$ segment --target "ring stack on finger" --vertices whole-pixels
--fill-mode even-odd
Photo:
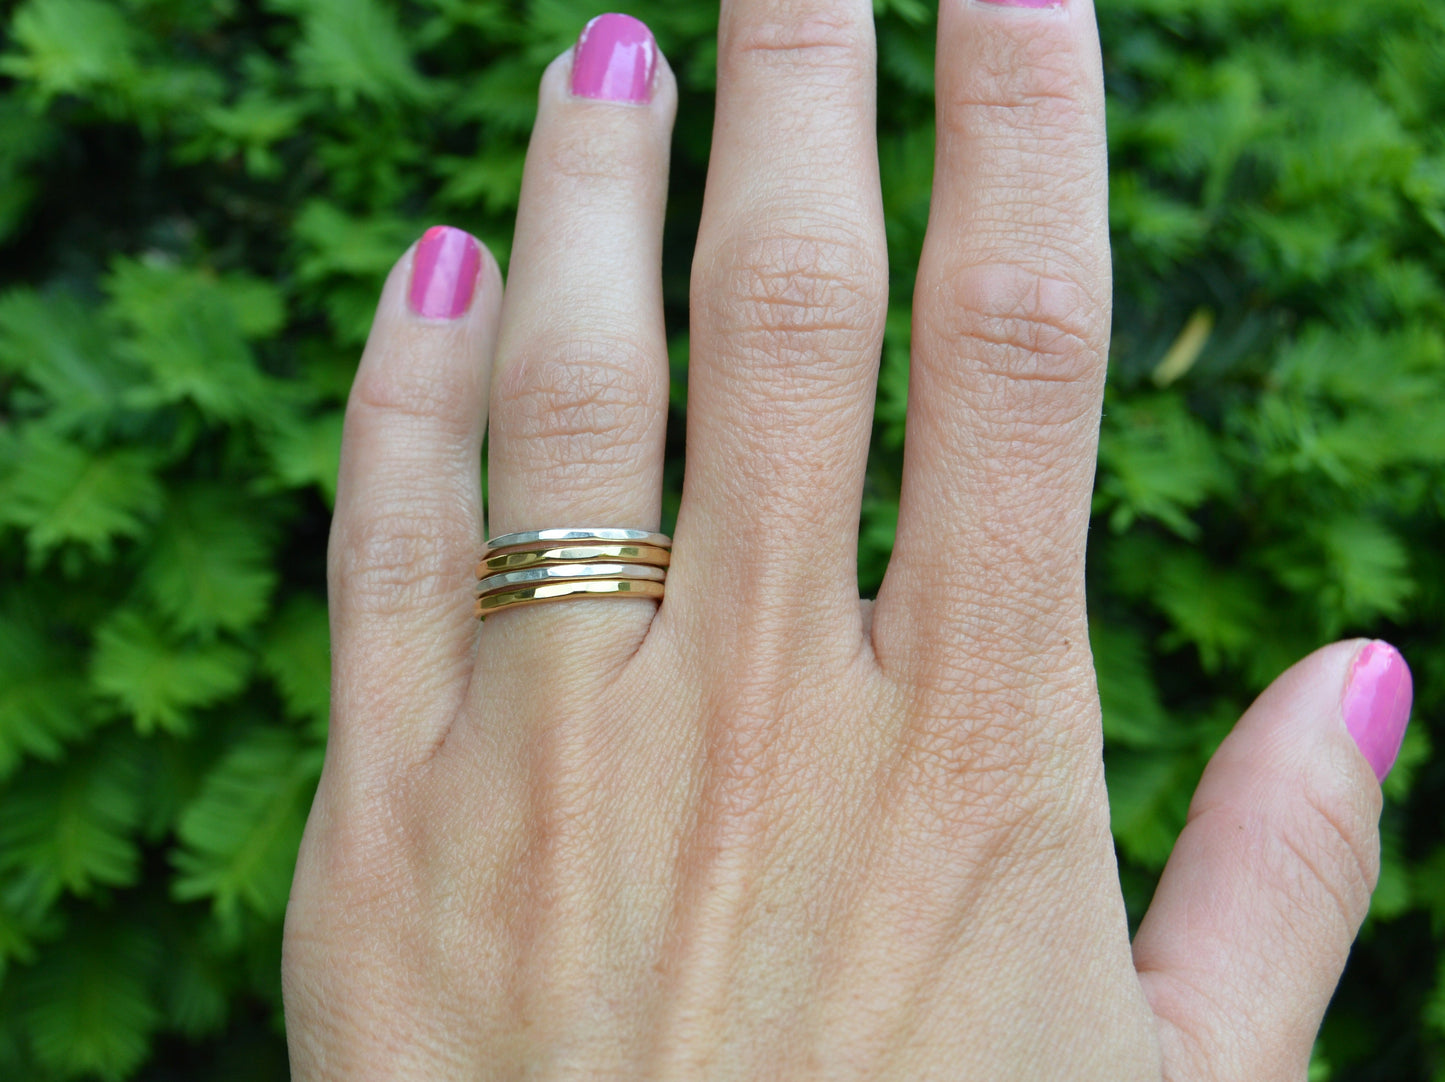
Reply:
[[[671,539],[665,535],[638,530],[602,528],[598,529],[552,529],[503,535],[489,540],[477,569],[476,614],[479,619],[511,607],[571,598],[633,597],[662,599],[670,557]]]

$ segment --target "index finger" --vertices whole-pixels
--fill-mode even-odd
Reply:
[[[956,685],[960,675],[987,665],[1041,687],[1040,675],[1090,672],[1084,624],[1083,562],[1109,331],[1111,291],[1102,66],[1090,0],[992,2],[945,0],[940,6],[937,89],[938,145],[931,217],[916,289],[905,463],[897,545],[874,615],[874,637],[881,661]]]

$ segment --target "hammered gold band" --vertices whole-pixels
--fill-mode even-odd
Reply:
[[[638,564],[656,567],[667,567],[670,562],[670,550],[652,545],[610,543],[606,544],[547,546],[508,550],[486,556],[477,567],[477,577],[482,578],[495,573],[558,563],[613,563]]]
[[[509,608],[555,600],[616,597],[662,599],[670,556],[671,539],[655,532],[609,528],[593,529],[553,529],[503,535],[489,541],[476,568],[477,577],[475,613],[480,619]]]
[[[551,583],[490,594],[476,599],[476,613],[480,618],[507,608],[574,597],[602,598],[613,597],[662,599],[664,592],[664,583],[644,580],[618,580],[614,579]]]

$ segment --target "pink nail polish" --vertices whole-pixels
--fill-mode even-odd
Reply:
[[[1381,782],[1387,776],[1397,756],[1406,728],[1412,703],[1412,680],[1409,668],[1400,653],[1392,646],[1380,640],[1367,645],[1354,660],[1343,698],[1343,715],[1347,728]]]
[[[409,303],[412,310],[423,317],[449,320],[461,317],[470,307],[480,266],[480,247],[476,239],[466,231],[446,226],[435,226],[425,232],[415,251],[409,295]]]
[[[604,14],[591,20],[583,30],[574,52],[571,91],[575,96],[606,101],[645,104],[651,100],[658,53],[654,37],[645,24],[633,17],[621,14]]]

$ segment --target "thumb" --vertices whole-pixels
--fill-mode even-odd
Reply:
[[[1158,1018],[1167,1079],[1296,1082],[1306,1074],[1314,1038],[1365,913],[1378,875],[1380,782],[1392,766],[1408,719],[1412,693],[1410,672],[1397,650],[1385,643],[1356,640],[1327,646],[1294,665],[1261,694],[1214,755],[1196,791],[1188,817],[1133,946],[1141,985]]]

